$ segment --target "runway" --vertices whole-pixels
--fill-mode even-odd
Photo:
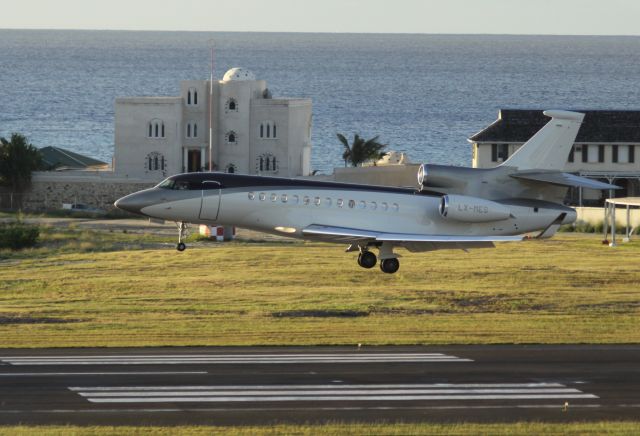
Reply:
[[[487,346],[397,347],[185,348],[0,350],[0,424],[149,424],[164,425],[187,424],[254,424],[339,421],[392,422],[455,422],[568,421],[634,419],[640,414],[640,346]]]

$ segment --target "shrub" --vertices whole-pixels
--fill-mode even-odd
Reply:
[[[9,224],[0,224],[0,248],[8,248],[14,250],[31,247],[36,245],[40,232],[40,230],[38,226],[29,225],[21,223],[13,223]]]

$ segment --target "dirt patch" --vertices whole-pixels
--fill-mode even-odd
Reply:
[[[294,311],[273,312],[271,315],[276,318],[291,318],[306,317],[321,318],[334,317],[343,318],[364,317],[369,316],[369,312],[365,311],[341,310],[298,310]]]
[[[57,318],[43,317],[35,318],[37,317],[15,316],[0,316],[0,325],[23,324],[61,324],[81,322],[84,320],[74,319],[65,319]]]

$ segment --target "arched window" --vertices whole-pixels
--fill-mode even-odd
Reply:
[[[194,87],[190,87],[187,92],[187,105],[189,106],[193,106],[198,104],[198,96],[197,89]]]
[[[188,122],[186,126],[186,137],[189,138],[197,138],[198,135],[197,130],[197,123],[192,122]]]
[[[237,101],[233,98],[229,98],[226,102],[225,107],[225,111],[228,112],[238,112],[239,106]]]
[[[152,152],[147,155],[145,161],[145,172],[156,171],[164,171],[166,167],[166,161],[164,156],[160,153],[156,152]]]
[[[256,172],[261,172],[278,173],[278,163],[276,157],[270,153],[266,153],[259,156],[256,160]]]
[[[237,168],[236,168],[235,164],[229,164],[228,166],[227,164],[226,171],[227,173],[231,173],[232,174],[237,172]]]
[[[277,128],[275,122],[271,121],[265,121],[260,124],[259,133],[259,138],[266,138],[273,139],[277,138]]]
[[[232,131],[228,131],[225,136],[225,140],[227,144],[237,144],[238,138],[236,132]]]
[[[153,119],[148,123],[147,130],[147,137],[152,138],[165,138],[165,129],[164,122],[159,119]]]

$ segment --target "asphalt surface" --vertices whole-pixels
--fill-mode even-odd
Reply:
[[[637,419],[640,415],[640,346],[486,346],[396,347],[188,348],[0,350],[0,424],[89,424],[96,425],[259,424],[339,421],[402,422],[506,422],[527,420],[556,422]]]

